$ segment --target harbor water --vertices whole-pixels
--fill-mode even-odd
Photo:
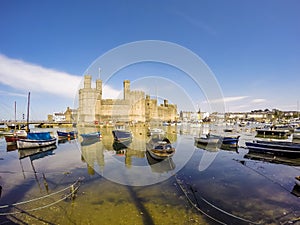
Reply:
[[[0,137],[0,224],[154,224],[300,224],[300,194],[294,178],[300,175],[300,159],[293,159],[268,155],[250,154],[244,142],[254,140],[255,132],[250,129],[235,129],[234,133],[240,135],[239,148],[219,149],[206,149],[194,143],[194,137],[219,128],[215,127],[186,128],[182,126],[174,126],[163,127],[168,138],[176,150],[175,155],[170,159],[158,163],[147,154],[146,149],[147,136],[145,126],[131,128],[133,139],[127,149],[116,149],[113,145],[112,128],[101,129],[102,137],[101,141],[84,142],[80,136],[72,140],[59,140],[54,148],[36,150],[35,154],[18,150],[6,145],[5,139]],[[55,137],[57,128],[40,129],[50,131]],[[97,128],[89,128],[89,133]]]

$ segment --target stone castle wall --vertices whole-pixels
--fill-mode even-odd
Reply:
[[[84,78],[84,87],[79,90],[79,96],[78,123],[92,123],[95,121],[105,122],[103,121],[114,121],[112,122],[122,121],[126,122],[133,121],[147,122],[153,120],[175,120],[177,116],[177,105],[169,104],[167,100],[160,106],[157,105],[157,99],[150,99],[150,96],[145,96],[145,92],[136,90],[132,91],[130,89],[130,81],[126,79],[123,83],[123,99],[102,99],[102,80],[96,80],[96,88],[91,88],[91,76],[87,75]]]

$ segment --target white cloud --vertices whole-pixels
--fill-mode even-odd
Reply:
[[[253,103],[263,103],[267,101],[266,99],[254,99],[250,102]]]
[[[225,103],[230,102],[234,102],[243,100],[249,97],[247,96],[236,96],[232,97],[224,97],[224,101]]]
[[[17,93],[13,92],[4,91],[0,90],[0,95],[9,96],[15,96],[27,98],[28,95],[24,94]]]
[[[207,100],[202,103],[222,103],[222,102],[226,103],[231,102],[235,102],[243,100],[249,97],[250,96],[235,96],[231,97],[225,97],[222,99],[218,99],[207,101]]]
[[[0,54],[0,83],[14,88],[19,90],[26,91],[33,91],[37,93],[48,93],[65,97],[70,98],[74,97],[79,86],[80,82],[82,78],[78,76],[68,74],[68,73],[42,67],[43,66],[36,65],[22,61],[23,60],[12,59]]]
[[[107,85],[103,85],[102,94],[103,92],[102,98],[105,99],[114,99],[123,98],[123,96],[121,96],[122,92],[123,91],[119,91],[114,89]]]

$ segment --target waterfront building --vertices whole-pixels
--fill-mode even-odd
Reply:
[[[89,75],[84,75],[84,86],[79,91],[78,123],[80,124],[110,122],[108,121],[117,122],[148,122],[160,120],[161,121],[172,121],[176,120],[177,112],[177,106],[174,104],[169,104],[167,99],[164,100],[163,104],[158,105],[157,99],[151,99],[149,95],[145,95],[145,92],[136,90],[132,91],[130,88],[130,81],[126,79],[123,83],[123,99],[102,99],[102,80],[98,79],[96,81],[96,87],[92,89],[92,77]]]

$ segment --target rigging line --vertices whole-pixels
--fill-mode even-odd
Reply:
[[[77,187],[71,192],[63,198],[62,198],[47,205],[32,209],[19,211],[20,212],[4,213],[0,213],[0,216],[13,215],[22,213],[26,212],[30,212],[40,210],[54,205],[68,198],[74,194],[78,190],[79,186]]]
[[[226,225],[226,223],[224,223],[213,217],[208,214],[195,205],[191,199],[189,198],[187,193],[184,189],[180,184],[180,180],[179,182],[178,179],[176,175],[175,176],[176,181],[182,192],[183,192],[190,204],[200,212],[209,218],[218,223],[224,225]]]
[[[261,223],[256,223],[252,221],[245,219],[230,213],[214,205],[208,201],[204,198],[200,196],[201,201],[202,200],[209,205],[219,211],[227,215],[235,218],[248,223],[255,224],[259,224]],[[193,193],[195,199],[197,203],[197,205],[199,205],[194,191],[191,185],[190,184],[190,189]],[[177,180],[178,179],[176,176],[176,180],[179,185],[180,185]]]
[[[76,185],[79,181],[78,179],[76,182],[75,182],[71,185],[63,189],[56,192],[54,192],[50,194],[46,195],[33,199],[26,201],[21,202],[8,205],[4,205],[0,206],[0,210],[2,208],[6,208],[19,205],[24,204],[25,204],[39,200],[46,198],[51,196],[62,192],[68,189],[72,186]]]
[[[258,174],[262,176],[268,180],[274,183],[275,184],[276,184],[289,193],[290,193],[290,190],[289,190],[283,186],[283,185],[276,181],[271,179],[271,178],[257,171],[253,168],[250,167],[245,164],[247,163],[242,164],[242,165],[248,168]],[[237,162],[239,162],[239,160],[237,160],[233,159]]]

